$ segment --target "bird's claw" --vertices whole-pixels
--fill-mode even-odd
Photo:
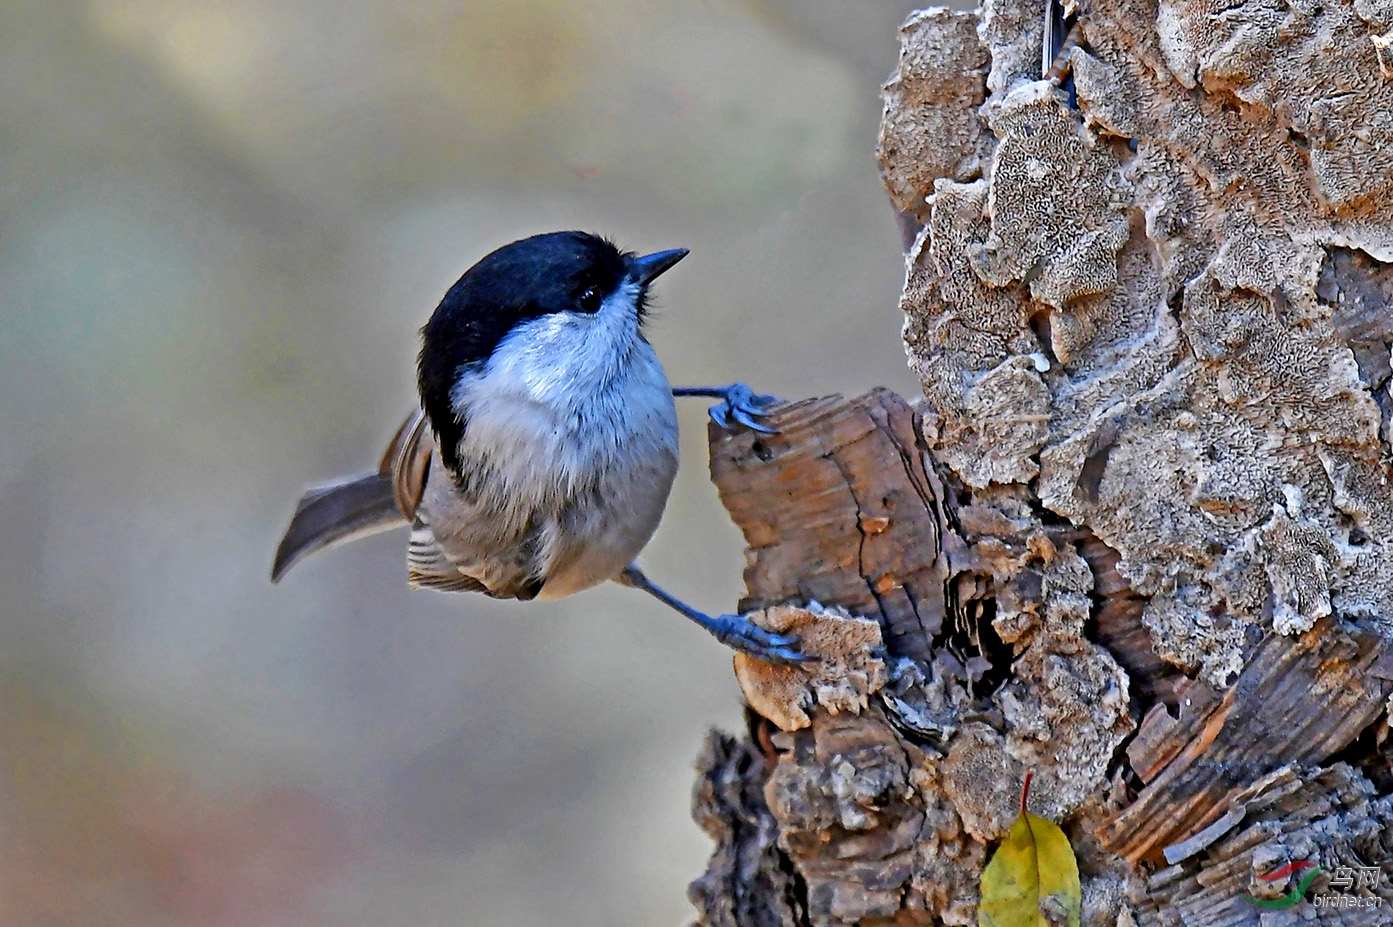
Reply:
[[[722,389],[722,402],[710,408],[709,414],[713,422],[724,429],[732,429],[732,421],[759,433],[766,434],[778,433],[776,429],[758,420],[765,417],[764,409],[778,401],[775,396],[755,393],[744,383],[736,383]]]
[[[761,628],[745,617],[737,615],[721,615],[711,619],[708,628],[723,644],[757,659],[771,663],[796,665],[816,661],[817,657],[803,653],[797,649],[798,640],[795,636],[778,634]]]

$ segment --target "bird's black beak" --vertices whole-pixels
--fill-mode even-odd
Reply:
[[[678,262],[688,254],[690,250],[683,248],[679,248],[655,253],[633,259],[630,264],[629,275],[641,285],[646,286],[659,276]]]

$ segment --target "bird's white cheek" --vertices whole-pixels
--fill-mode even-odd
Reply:
[[[568,407],[587,400],[586,392],[604,388],[625,370],[639,341],[636,305],[639,294],[638,287],[625,284],[608,297],[593,315],[560,311],[520,323],[499,344],[483,370],[464,376],[452,394],[457,410],[467,417],[469,401],[483,393],[509,394],[559,408]]]

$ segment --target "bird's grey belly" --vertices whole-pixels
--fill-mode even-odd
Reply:
[[[677,455],[664,448],[622,470],[608,472],[592,493],[566,508],[555,522],[551,561],[539,597],[545,599],[560,598],[615,578],[638,554],[652,536],[660,521],[676,470]]]
[[[476,579],[492,596],[522,598],[560,598],[613,579],[637,556],[659,524],[677,467],[676,420],[670,404],[636,420],[630,429],[598,428],[586,434],[559,434],[553,423],[529,423],[526,410],[517,410],[506,427],[488,434],[479,420],[470,421],[477,452],[465,457],[465,479],[459,486],[442,467],[432,471],[419,513],[439,554],[430,571]],[[428,550],[414,553],[414,563],[429,563]]]

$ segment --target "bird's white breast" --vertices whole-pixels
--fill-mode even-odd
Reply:
[[[670,385],[652,347],[640,336],[636,311],[637,287],[621,287],[593,314],[558,312],[521,323],[507,335],[484,365],[461,375],[451,398],[466,427],[458,451],[471,486],[523,522],[530,516],[556,521],[544,538],[542,558],[562,572],[548,578],[543,597],[556,597],[612,578],[629,563],[656,530],[675,473],[677,462],[677,420]]]

